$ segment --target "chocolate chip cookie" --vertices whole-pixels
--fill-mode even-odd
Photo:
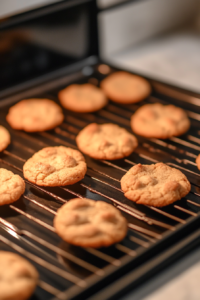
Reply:
[[[173,136],[178,136],[183,134],[188,131],[190,126],[190,122],[185,111],[182,109],[173,105],[163,105],[159,103],[153,104],[147,104],[141,107],[135,112],[131,118],[131,127],[134,132],[139,135],[150,138],[159,138],[164,139],[169,138]]]
[[[127,156],[131,154],[138,145],[137,140],[134,135],[131,134],[123,128],[122,128],[117,125],[111,123],[105,124],[101,124],[91,123],[82,130],[79,133],[76,139],[77,144],[79,149],[84,153],[96,159],[104,159],[113,160],[122,158]]]
[[[127,221],[115,207],[102,201],[96,201],[84,198],[77,198],[71,200],[67,203],[62,206],[58,211],[56,216],[54,220],[54,226],[58,235],[65,241],[78,246],[85,247],[90,247],[97,248],[105,246],[109,246],[114,243],[121,241],[126,235],[127,231]]]
[[[84,178],[87,168],[83,155],[77,150],[76,150],[62,146],[56,147],[47,147],[34,154],[31,158],[27,160],[23,167],[24,177],[31,182],[41,186],[61,186],[74,184]]]
[[[125,197],[139,204],[143,204],[158,207],[162,207],[170,204],[175,201],[180,199],[188,194],[191,188],[190,183],[186,177],[182,172],[163,163],[158,163],[156,164],[148,165],[144,165],[138,164],[133,167],[122,177],[121,182],[121,187],[124,193]]]

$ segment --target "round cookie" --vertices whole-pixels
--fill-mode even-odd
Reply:
[[[115,207],[102,201],[96,201],[84,198],[77,198],[71,200],[67,203],[62,206],[58,211],[56,216],[54,219],[54,226],[58,235],[65,241],[78,246],[86,247],[90,247],[97,248],[105,246],[109,246],[114,243],[121,241],[126,235],[127,231],[127,221]]]
[[[125,72],[121,71],[120,72],[116,72],[110,75],[101,82],[101,87],[109,99],[110,99],[115,102],[125,104],[129,104],[139,102],[146,98],[151,92],[151,87],[147,80],[139,76],[130,74],[130,73]]]
[[[10,143],[10,135],[7,129],[4,127],[0,125],[0,152],[7,148],[7,147]]]
[[[48,99],[26,99],[28,100],[23,100],[19,102],[10,108],[7,116],[6,117],[7,122],[9,123],[12,128],[19,130],[23,130],[27,132],[38,132],[52,129],[59,125],[63,122],[64,116],[61,107],[53,101]]]
[[[108,101],[103,91],[97,87],[91,84],[87,83],[88,84],[77,85],[79,84],[74,84],[67,87],[59,92],[58,96],[61,104],[65,108],[76,112],[85,113],[93,112],[99,110],[104,107],[107,103]]]
[[[18,255],[12,252],[0,251],[0,275],[1,273],[0,280],[0,300],[24,300],[28,299],[34,291],[37,284],[38,278],[38,273],[34,266],[25,259]]]
[[[150,205],[150,206],[161,207],[168,205],[180,199],[188,194],[191,188],[190,183],[182,172],[163,163],[158,163],[156,164],[148,165],[144,165],[138,164],[133,167],[122,177],[121,182],[121,187],[124,193],[125,197],[139,204]]]
[[[81,130],[76,138],[76,142],[80,150],[84,153],[96,159],[106,159],[110,160],[119,159],[127,156],[131,154],[138,145],[137,140],[135,137],[123,128],[122,128],[117,125],[111,123],[105,124],[100,125],[95,123],[91,123],[82,130]]]
[[[84,178],[87,168],[83,155],[77,150],[76,150],[62,146],[56,147],[47,147],[34,154],[31,158],[27,160],[23,167],[24,177],[31,182],[41,186],[62,186],[74,184]]]
[[[178,136],[183,134],[188,131],[190,126],[190,122],[184,110],[180,108],[173,105],[163,105],[159,103],[153,104],[148,104],[141,107],[132,115],[131,120],[131,127],[134,132],[139,135],[150,138],[159,138],[164,139],[169,138],[173,136]]]
[[[25,183],[23,179],[18,175],[17,175],[12,172],[2,168],[0,168],[0,183],[1,181],[0,188],[0,206],[14,202],[18,200],[24,192],[25,190]]]

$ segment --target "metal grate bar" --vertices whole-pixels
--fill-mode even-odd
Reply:
[[[104,270],[102,269],[100,269],[81,259],[61,249],[42,239],[28,231],[19,229],[14,225],[7,221],[2,218],[0,218],[0,222],[5,226],[20,235],[24,235],[28,237],[42,245],[60,255],[70,260],[74,263],[96,274],[100,276],[103,276],[104,274]]]
[[[158,160],[154,159],[142,154],[139,154],[139,156],[152,162],[156,163],[160,162]]]
[[[15,158],[23,162],[26,162],[26,160],[10,152],[6,150],[4,150],[3,153],[10,156]]]
[[[200,151],[200,146],[198,146],[189,142],[188,142],[176,137],[173,137],[169,139],[174,142],[185,146],[196,150]]]
[[[187,169],[173,163],[167,163],[168,165],[173,166],[176,168],[178,168],[193,174],[199,177],[200,177],[200,174],[199,174]]]
[[[174,231],[176,228],[173,226],[171,226],[165,223],[149,218],[148,217],[146,222],[150,225],[154,224],[155,225],[162,227],[166,229]],[[132,213],[128,210],[120,206],[118,206],[116,207],[123,211],[127,213],[133,215],[131,216],[135,216],[136,215]],[[141,220],[143,220],[142,217]]]
[[[56,213],[57,212],[44,205],[38,202],[37,201],[30,198],[25,195],[23,195],[23,199],[24,198],[29,201],[40,207],[49,212],[50,212],[50,213],[55,215]]]
[[[133,257],[137,255],[137,252],[133,250],[132,250],[125,246],[120,244],[116,244],[115,247],[122,252],[123,252],[129,255],[129,256],[133,256]]]
[[[169,149],[177,151],[181,153],[185,153],[186,156],[187,154],[187,156],[196,158],[197,156],[193,153],[187,152],[189,151],[185,151],[182,149],[180,149],[173,145],[167,143],[163,141],[156,139],[150,139],[151,142],[152,140],[152,142],[157,144],[165,148],[169,148]]]
[[[156,233],[146,229],[138,226],[134,224],[130,223],[128,225],[129,229],[130,228],[145,234],[157,239],[161,239],[162,237],[162,235]]]
[[[74,192],[68,189],[62,188],[69,192],[73,194],[78,197],[82,197],[81,195]],[[155,220],[154,224],[160,226],[162,226],[163,228],[163,226],[162,222],[158,223],[159,222]],[[115,166],[114,164],[110,163],[111,162],[103,161],[109,164],[110,165]],[[166,224],[164,228],[170,229],[168,228],[170,227],[165,227],[169,225]],[[19,157],[15,155],[15,158],[17,158]],[[171,226],[171,230],[174,230],[173,227],[172,228]],[[114,186],[111,187],[115,187],[113,188],[118,189]],[[126,170],[121,168],[120,168],[122,170]],[[9,151],[8,154],[10,154]],[[134,215],[132,214],[131,214],[132,216]],[[146,221],[145,219],[144,221]],[[105,185],[105,182],[104,183]]]
[[[134,166],[135,165],[137,164],[127,159],[124,159],[124,161]]]
[[[194,202],[188,199],[187,198],[187,202],[188,202],[196,206],[200,207],[200,204]]]
[[[149,208],[155,211],[160,213],[161,214],[162,214],[167,217],[169,217],[174,220],[180,223],[185,224],[186,222],[186,221],[180,218],[174,216],[166,212],[162,211],[162,210],[152,206],[148,206]]]
[[[134,209],[127,205],[121,203],[115,199],[104,195],[104,197],[106,197],[112,201],[119,204],[119,209],[121,209],[121,211],[123,206],[124,207],[123,210],[125,211],[129,214],[137,218],[146,222],[150,225],[152,225],[152,223],[159,226],[166,228],[166,229],[175,230],[175,227],[171,226],[167,224],[156,220],[148,217],[143,212],[141,215],[141,212],[135,209]],[[115,187],[116,186],[111,185],[93,177],[91,177],[95,180],[112,187],[117,190],[123,193],[124,192],[120,189]],[[81,185],[92,191],[92,189],[86,185],[82,184]],[[96,190],[93,190],[96,193],[100,193]],[[168,215],[173,217],[173,215],[169,214]],[[142,217],[138,217],[138,215],[140,216]],[[103,195],[102,193],[101,195]],[[172,217],[171,219],[173,219]]]
[[[49,230],[55,233],[55,231],[54,227],[51,226],[42,221],[41,220],[34,217],[27,213],[26,213],[18,208],[12,205],[10,205],[10,208],[25,216],[31,220],[35,222]],[[108,255],[104,255],[104,253],[102,253],[99,251],[95,249],[95,251],[93,251],[93,249],[89,251],[87,251],[91,253],[91,251],[96,253],[95,256],[99,257],[100,258],[104,258],[102,257],[106,258],[104,260],[109,262],[115,265],[115,263],[113,263],[113,258],[109,257],[108,259]],[[91,248],[86,248],[89,249]]]
[[[140,239],[138,239],[138,238],[131,235],[129,235],[129,239],[133,242],[136,243],[145,248],[148,248],[150,245],[150,243],[143,241]]]
[[[145,215],[142,217],[139,215],[137,210],[132,208],[128,207],[130,206],[125,205],[119,201],[100,192],[84,184],[81,184],[82,186],[86,188],[92,192],[100,195],[106,198],[119,205],[119,207],[125,207],[124,209],[128,210],[130,212],[126,212],[140,220],[145,221],[150,225],[152,224],[154,219],[151,219],[151,220]],[[170,214],[166,213],[161,210],[156,211],[180,223],[185,223],[185,221]],[[164,223],[165,227],[169,225]],[[146,207],[148,207],[151,209],[153,209],[149,206]],[[160,221],[155,220],[156,222],[156,223]],[[173,227],[171,227],[171,230],[173,230]],[[160,222],[160,226],[161,224],[163,222]],[[136,213],[135,214],[135,215],[132,214]],[[130,211],[131,209],[131,213]]]
[[[32,154],[36,152],[32,149],[24,145],[23,145],[17,141],[16,140],[12,140],[12,144],[16,145],[16,146],[21,148],[21,147],[28,152]]]
[[[104,253],[99,251],[99,250],[92,248],[85,248],[85,250],[93,255],[98,257],[106,261],[115,266],[119,266],[121,265],[121,261],[117,259],[115,259],[107,254]]]
[[[197,216],[197,213],[192,212],[188,210],[177,205],[174,205],[175,208],[180,210],[188,214],[193,216]]]
[[[104,160],[100,161],[109,166],[111,166],[124,172],[127,172],[127,170],[120,167],[108,161]]]
[[[75,284],[80,287],[83,288],[87,286],[87,283],[83,280],[74,275],[67,272],[51,264],[37,256],[25,250],[21,247],[17,245],[10,241],[6,238],[1,235],[0,236],[0,240],[4,243],[12,248],[21,254],[25,256],[36,263],[50,271],[67,280],[74,283]]]
[[[181,101],[186,102],[190,104],[192,104],[196,106],[200,106],[200,99],[196,97],[189,95],[186,94],[180,91],[175,90],[166,86],[164,86],[158,83],[153,83],[153,85],[158,92],[160,93]]]
[[[35,222],[49,230],[55,233],[55,231],[54,227],[51,226],[44,222],[39,219],[38,219],[31,215],[27,213],[26,213],[20,209],[12,205],[10,205],[10,208],[25,216],[29,219]]]
[[[67,299],[66,296],[67,295],[54,287],[43,281],[39,280],[38,282],[38,286],[39,286],[44,290],[55,296],[56,296],[57,299],[62,300]]]
[[[192,141],[197,143],[200,144],[200,139],[191,135],[188,135],[187,138]]]

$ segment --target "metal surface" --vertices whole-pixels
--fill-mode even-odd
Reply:
[[[182,107],[189,112],[192,126],[188,133],[183,136],[167,140],[149,139],[138,136],[139,145],[135,152],[127,158],[110,162],[94,160],[86,156],[88,167],[87,174],[83,180],[71,186],[59,187],[39,187],[25,180],[26,184],[26,191],[23,197],[13,204],[2,207],[0,213],[0,247],[7,250],[15,251],[27,258],[36,266],[40,273],[40,280],[36,293],[38,299],[84,299],[111,282],[117,277],[121,277],[127,270],[134,269],[139,265],[169,246],[174,241],[191,232],[199,219],[200,213],[200,174],[195,163],[195,159],[199,152],[200,137],[199,136],[200,126],[198,114],[200,110],[198,99],[193,101],[186,97],[182,100],[161,91],[156,92],[156,86],[153,94],[147,99],[142,104],[155,102],[172,103]],[[54,216],[57,210],[62,204],[75,197],[86,197],[96,200],[102,200],[112,204],[120,210],[128,220],[129,230],[125,240],[110,247],[101,249],[81,248],[64,243],[56,234],[52,225]],[[65,118],[63,124],[51,131],[32,134],[13,130],[6,122],[5,117],[9,107],[1,108],[0,113],[0,124],[8,128],[11,134],[12,142],[10,146],[0,154],[0,167],[6,168],[23,177],[23,165],[26,160],[43,147],[61,145],[77,148],[75,141],[77,133],[85,126],[91,122],[105,123],[112,122],[122,126],[131,131],[129,123],[130,117],[141,104],[130,105],[125,106],[109,102],[108,106],[93,114],[78,114],[64,110]],[[131,166],[138,163],[152,164],[151,163],[162,161],[173,167],[179,168],[188,178],[192,185],[191,191],[186,197],[164,208],[157,208],[135,204],[124,197],[120,184],[120,179]],[[33,88],[27,97],[41,97],[48,98],[58,101],[57,92],[70,82],[57,79],[52,91],[51,84],[38,94]],[[78,72],[76,83],[91,82],[99,83],[107,74],[102,74],[98,65],[93,67],[91,77]],[[107,72],[116,71],[110,67]]]

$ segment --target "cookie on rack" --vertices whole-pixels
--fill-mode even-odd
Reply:
[[[55,147],[46,147],[34,154],[31,158],[27,160],[23,167],[24,177],[31,182],[36,184],[40,186],[62,186],[74,184],[84,178],[87,168],[84,157],[79,151],[74,149],[61,146]]]
[[[77,144],[79,149],[84,153],[95,159],[104,159],[113,160],[122,158],[127,156],[131,154],[137,146],[138,144],[137,140],[134,135],[133,135],[123,128],[122,128],[115,124],[109,123],[105,124],[101,124],[91,123],[82,130],[79,133],[76,139]]]
[[[38,132],[43,131],[50,130],[61,124],[63,122],[64,116],[61,107],[53,101],[48,99],[26,99],[28,100],[23,100],[19,102],[10,108],[6,118],[7,121],[13,129],[22,130],[29,132]]]
[[[60,102],[64,108],[68,109],[69,110],[81,113],[86,113],[93,112],[99,110],[104,107],[107,103],[108,102],[107,98],[102,90],[95,86],[89,83],[80,85],[76,84],[73,84],[60,91],[58,95]]]
[[[133,167],[122,177],[121,182],[121,187],[124,193],[125,197],[139,204],[150,205],[150,206],[161,207],[168,205],[180,199],[188,194],[191,188],[190,183],[186,177],[181,171],[171,167],[163,163],[159,163],[155,164],[147,165],[138,164]]]
[[[7,148],[7,147],[10,143],[11,140],[9,132],[6,128],[0,125],[0,152]]]
[[[25,190],[25,183],[23,179],[19,176],[8,170],[3,168],[0,168],[0,183],[1,181],[0,188],[0,206],[3,205],[12,203],[18,200],[24,192]]]
[[[118,209],[111,205],[102,201],[96,201],[85,198],[77,198],[71,200],[67,203],[62,206],[58,211],[54,220],[54,226],[58,235],[65,241],[78,246],[85,247],[90,247],[97,248],[105,246],[109,246],[113,244],[122,240],[126,236],[127,230],[127,222]]]
[[[39,275],[37,271],[33,265],[25,259],[17,254],[10,252],[4,251],[0,251],[0,275],[1,273],[0,280],[0,300],[26,300],[31,296],[34,291],[37,284]]]
[[[190,121],[185,111],[182,109],[173,105],[163,105],[159,103],[153,104],[147,104],[141,107],[132,115],[131,120],[131,127],[134,133],[145,137],[152,138],[157,138],[164,139],[172,137],[181,135],[188,131],[190,125]]]
[[[196,159],[197,168],[200,170],[200,154],[199,154]]]
[[[151,92],[151,87],[148,81],[141,77],[136,75],[131,74],[127,72],[121,71],[119,71],[111,74],[102,81],[100,86],[107,96],[110,99],[115,102],[123,104],[129,104],[139,102],[148,97]]]

